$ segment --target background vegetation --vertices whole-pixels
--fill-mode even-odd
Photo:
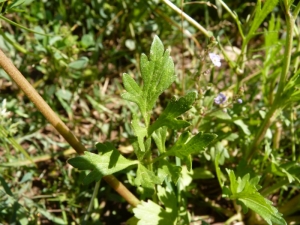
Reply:
[[[127,73],[140,82],[140,54],[144,53],[148,55],[154,35],[158,35],[166,47],[170,47],[175,66],[176,81],[159,98],[152,119],[161,113],[173,95],[182,96],[191,91],[197,91],[199,97],[191,110],[181,117],[191,123],[190,133],[207,132],[218,134],[218,138],[204,151],[193,156],[193,173],[183,173],[182,182],[187,184],[183,193],[192,224],[223,224],[238,221],[250,224],[265,224],[263,220],[256,218],[251,210],[244,214],[234,200],[223,198],[219,177],[228,177],[225,168],[233,169],[237,178],[249,173],[251,177],[260,176],[260,193],[266,198],[270,199],[289,224],[300,224],[299,161],[299,111],[297,90],[299,70],[299,17],[294,30],[293,52],[288,77],[294,78],[293,89],[284,86],[285,99],[270,124],[264,124],[264,119],[272,109],[281,83],[280,74],[284,65],[288,25],[286,20],[283,1],[272,7],[254,30],[258,1],[226,1],[229,11],[218,0],[209,2],[173,1],[177,6],[214,35],[218,39],[214,43],[194,26],[162,1],[151,0],[143,1],[119,0],[110,1],[88,0],[28,1],[0,1],[2,7],[0,37],[0,47],[38,92],[88,149],[93,151],[97,142],[111,141],[126,158],[134,159],[131,137],[135,136],[131,126],[132,112],[137,108],[120,97],[123,92],[122,74]],[[0,147],[0,224],[81,224],[93,194],[94,184],[83,185],[82,181],[88,172],[75,170],[67,161],[76,154],[4,71],[0,70]],[[127,202],[108,185],[101,181],[99,191],[93,203],[88,224],[123,224],[134,215]],[[143,194],[131,184],[135,170],[128,169],[115,174],[139,199],[144,199]],[[222,56],[221,68],[211,66],[207,52],[214,52]],[[221,92],[227,95],[228,102],[220,106],[213,104],[214,98]],[[261,143],[255,145],[260,127],[266,127]],[[290,2],[291,10],[299,11],[299,4]],[[252,146],[258,149],[253,155],[249,152]],[[216,168],[220,168],[223,175],[218,177]],[[175,134],[170,134],[169,141],[177,138]],[[242,100],[242,104],[236,103],[238,98]],[[18,24],[10,23],[7,19]]]

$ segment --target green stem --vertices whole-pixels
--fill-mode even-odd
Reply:
[[[296,161],[296,137],[295,139],[296,135],[295,128],[294,119],[295,121],[294,117],[294,113],[296,116],[296,111],[294,111],[294,108],[292,104],[290,115],[291,127],[291,136],[292,148],[291,146],[292,150],[292,160],[295,161]]]
[[[96,197],[97,196],[100,185],[100,181],[96,182],[92,197],[90,201],[88,209],[85,215],[83,223],[85,224],[87,221],[90,215],[90,213],[92,209],[94,201],[94,200]]]
[[[296,194],[298,195],[292,197],[291,199],[289,198],[288,198],[289,200],[283,204],[278,208],[278,211],[283,214],[284,217],[291,215],[297,211],[298,211],[299,207],[300,198],[300,194]],[[296,220],[294,221],[298,221],[300,220]],[[298,207],[295,207],[296,206]]]
[[[295,36],[297,39],[296,44],[297,42],[297,45],[295,51],[295,52],[299,52],[300,50],[300,32],[297,26],[294,27]],[[296,73],[298,69],[300,60],[300,57],[296,57],[296,60],[295,58],[293,65],[294,63],[294,73]]]
[[[231,68],[234,64],[234,69],[237,74],[239,75],[243,74],[244,69],[246,60],[247,46],[250,39],[248,35],[246,38],[242,28],[242,25],[236,13],[231,11],[231,10],[222,0],[218,0],[225,9],[231,16],[235,21],[237,25],[239,32],[242,38],[242,44],[241,53],[238,60],[239,63],[235,63],[227,56],[226,51],[223,50],[223,48],[221,48],[223,55],[226,55],[226,59],[231,64]],[[220,43],[219,46],[221,46]],[[236,66],[239,65],[241,66]]]
[[[236,221],[242,221],[242,217],[241,213],[238,213],[232,216],[227,220],[226,221],[224,224],[224,225],[228,225],[234,223]]]
[[[276,95],[271,109],[267,114],[256,135],[247,157],[249,164],[257,151],[259,146],[265,135],[267,130],[275,120],[281,111],[282,103],[281,95],[284,89],[288,75],[290,66],[291,58],[293,43],[293,33],[295,20],[294,20],[289,8],[285,7],[285,15],[287,23],[287,33],[283,63],[283,67],[281,72],[280,79]]]
[[[247,152],[247,156],[246,156],[248,163],[248,165],[251,161],[258,148],[258,147],[264,138],[265,135],[268,129],[274,121],[279,113],[280,111],[280,110],[276,108],[278,107],[273,105],[273,106],[268,112],[263,121],[263,122],[259,128],[259,129],[256,135],[249,152]]]
[[[295,9],[294,10],[293,15],[295,19],[298,15],[300,11],[300,3],[299,1]]]
[[[25,150],[14,138],[10,136],[9,132],[1,125],[0,126],[0,136],[5,137],[15,149],[16,150],[21,152],[30,162],[30,164],[34,164],[36,168],[37,166],[36,164],[30,156]],[[1,164],[2,167],[2,164],[6,164],[4,163]]]
[[[181,197],[182,199],[181,192],[181,182],[177,182],[177,205],[179,210],[181,206],[182,208],[182,201]],[[181,167],[181,159],[177,157],[175,157],[176,165],[176,166]],[[179,215],[180,211],[180,209],[178,212]]]
[[[231,16],[235,21],[238,27],[238,29],[243,40],[245,39],[244,33],[242,29],[241,24],[236,13],[232,12],[230,8],[221,0],[218,0],[225,9]]]
[[[29,53],[27,51],[27,50],[17,43],[18,42],[13,41],[8,37],[7,36],[3,31],[4,30],[0,29],[0,34],[4,39],[6,41],[9,43],[15,48],[19,51],[25,54]]]
[[[213,37],[212,33],[207,30],[196,21],[188,15],[185,13],[175,5],[171,2],[168,0],[162,0],[162,2],[163,2],[171,8],[177,13],[184,18],[198,29],[207,37],[209,38]]]
[[[262,191],[261,190],[261,195],[266,196],[270,195],[271,194],[277,190],[281,188],[282,188],[282,186],[289,184],[289,183],[288,179],[284,178],[281,179],[281,180],[272,186],[271,186],[268,188]]]
[[[51,35],[43,33],[38,32],[31,29],[28,29],[28,28],[21,25],[12,21],[1,15],[0,14],[0,19],[1,19],[10,24],[22,29],[26,30],[26,31],[41,35],[46,36],[54,36],[52,35]]]
[[[65,139],[74,149],[78,154],[82,155],[87,150],[73,133],[69,129],[66,125],[56,114],[38,93],[14,65],[5,55],[0,49],[0,65],[7,74],[15,81],[18,86],[27,96],[35,105],[44,116]],[[139,204],[139,200],[118,180],[112,175],[106,176],[102,178],[130,204],[135,207]]]
[[[291,13],[289,8],[286,8],[285,11],[285,15],[287,23],[286,22],[287,28],[287,33],[285,49],[283,64],[283,68],[281,72],[279,84],[277,92],[275,97],[275,101],[279,101],[282,93],[285,86],[289,71],[290,64],[291,60],[292,51],[293,43],[293,37],[294,25],[295,21]]]

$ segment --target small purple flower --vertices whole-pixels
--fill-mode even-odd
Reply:
[[[243,100],[241,99],[237,99],[237,102],[240,104],[244,103],[243,102]]]
[[[221,57],[218,55],[214,53],[209,53],[209,57],[214,65],[218,67],[222,66],[221,65]]]
[[[226,97],[223,93],[219,93],[217,97],[215,98],[214,99],[215,104],[219,105],[224,103],[225,102],[227,98]]]

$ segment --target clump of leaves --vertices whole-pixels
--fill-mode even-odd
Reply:
[[[271,206],[272,202],[262,196],[258,191],[261,187],[258,185],[259,177],[257,176],[251,179],[249,174],[247,174],[241,179],[240,177],[237,179],[233,171],[228,169],[227,168],[227,172],[229,176],[230,182],[230,190],[227,189],[229,198],[232,200],[236,200],[242,207],[243,212],[247,214],[248,208],[249,208],[257,213],[270,225],[273,223],[280,225],[286,225],[286,223],[282,216],[275,207]]]
[[[152,224],[161,224],[168,221],[168,225],[174,223],[180,215],[178,210],[174,210],[174,207],[178,207],[183,204],[169,188],[173,185],[177,185],[182,167],[177,165],[171,160],[170,156],[174,156],[180,158],[188,165],[188,169],[191,170],[191,155],[202,151],[216,138],[216,134],[206,133],[199,133],[193,136],[189,131],[184,131],[170,147],[166,146],[168,130],[179,130],[188,127],[191,123],[177,118],[191,108],[196,98],[196,92],[191,92],[180,98],[172,98],[166,108],[157,119],[151,122],[150,118],[153,113],[153,108],[160,94],[170,86],[175,79],[173,59],[170,56],[170,50],[165,51],[162,43],[156,35],[151,46],[149,59],[144,53],[141,57],[141,75],[143,80],[143,84],[139,84],[128,74],[123,74],[123,80],[126,91],[121,98],[137,104],[139,111],[133,111],[132,127],[136,136],[136,140],[132,143],[134,148],[137,160],[130,160],[123,157],[111,143],[97,144],[96,147],[100,154],[87,152],[83,155],[67,160],[71,165],[81,170],[92,170],[83,181],[86,185],[93,181],[98,181],[104,176],[112,174],[131,166],[137,166],[135,179],[131,183],[136,186],[141,188],[143,197],[151,197],[155,192],[155,190],[160,190],[155,198],[160,200],[153,203],[153,201],[143,202],[133,211],[136,217],[132,220],[148,221],[147,217],[151,215]],[[166,196],[173,196],[171,202],[166,200]],[[156,146],[156,148],[151,144],[153,139]],[[159,206],[159,201],[165,208]],[[157,156],[155,149],[158,151],[159,156]]]

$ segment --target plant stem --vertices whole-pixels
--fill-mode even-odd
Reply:
[[[17,27],[27,31],[30,32],[41,35],[46,36],[54,36],[52,35],[51,35],[35,31],[36,30],[29,29],[26,27],[12,21],[1,15],[0,14],[0,19],[1,19],[10,24]]]
[[[35,105],[39,110],[45,117],[54,127],[66,140],[74,149],[78,154],[82,155],[87,150],[65,124],[56,114],[38,93],[24,77],[20,72],[14,65],[5,55],[0,48],[0,65],[3,69],[16,83],[19,87]],[[130,204],[135,207],[140,201],[113,175],[109,175],[102,178],[117,192]]]
[[[281,72],[279,84],[277,92],[275,98],[275,102],[276,100],[279,101],[280,99],[280,97],[284,89],[286,82],[288,76],[291,59],[293,43],[293,37],[294,25],[295,21],[291,13],[289,8],[285,8],[285,15],[287,27],[287,33],[285,49],[283,64],[283,68]]]
[[[243,40],[245,39],[245,36],[243,30],[241,26],[241,23],[236,13],[232,12],[230,8],[221,0],[218,0],[225,9],[231,16],[235,21],[238,27],[239,32]]]
[[[291,127],[291,137],[292,147],[291,145],[292,151],[292,160],[295,161],[296,161],[296,139],[295,124],[294,122],[295,120],[296,110],[295,111],[293,106],[292,104],[290,115]]]
[[[91,212],[95,197],[97,196],[100,185],[100,181],[96,182],[92,197],[90,201],[90,203],[88,209],[84,218],[83,224],[84,222],[84,225],[87,221],[89,217],[90,213]]]
[[[0,124],[0,138],[1,136],[6,138],[15,149],[16,150],[21,152],[28,160],[29,162],[30,160],[30,164],[34,164],[36,168],[37,166],[36,164],[30,156],[25,150],[14,138],[10,136],[9,132]],[[3,165],[1,164],[5,164],[5,163],[1,163],[0,167],[1,166]]]
[[[266,189],[261,191],[261,195],[263,196],[267,196],[271,194],[277,190],[281,188],[285,185],[289,184],[289,183],[288,179],[284,177],[285,178],[282,178],[275,184]]]
[[[185,13],[175,5],[171,2],[168,0],[162,0],[162,2],[163,2],[169,6],[171,8],[177,13],[184,18],[198,29],[208,38],[209,38],[213,37],[212,33],[207,30],[196,21],[188,15]]]
[[[26,49],[24,48],[19,44],[15,41],[12,40],[8,37],[7,36],[3,31],[4,30],[0,29],[0,34],[4,39],[6,41],[9,43],[15,48],[19,51],[25,54],[27,54],[28,53]]]
[[[298,15],[300,10],[300,3],[299,1],[295,9],[294,10],[293,15],[295,19]]]
[[[281,95],[283,92],[286,82],[288,76],[291,59],[292,50],[293,44],[293,35],[294,25],[295,21],[288,7],[285,7],[285,15],[287,23],[287,33],[283,63],[283,67],[281,72],[280,79],[276,95],[272,106],[270,110],[267,114],[256,135],[250,150],[247,154],[248,155],[247,159],[249,164],[257,151],[259,146],[265,135],[267,130],[275,120],[281,111],[282,103]]]
[[[140,202],[118,179],[114,176],[112,175],[108,175],[110,176],[104,176],[103,179],[117,192],[128,202],[131,206],[136,207]]]

